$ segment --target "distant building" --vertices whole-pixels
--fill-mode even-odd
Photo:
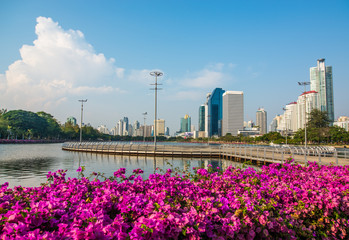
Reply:
[[[256,125],[259,126],[260,130],[260,134],[262,134],[262,135],[267,133],[267,112],[263,109],[265,108],[259,108],[257,112],[256,113]]]
[[[208,93],[206,96],[206,101],[204,105],[205,107],[205,137],[208,137],[209,135],[209,120],[208,107],[208,103],[211,96],[211,93]]]
[[[66,122],[71,123],[69,124],[76,125],[77,123],[77,121],[75,117],[69,116],[71,117],[68,117]]]
[[[110,134],[108,128],[107,129],[106,125],[102,125],[98,127],[97,126],[97,130],[101,133],[106,134]]]
[[[140,124],[139,121],[136,120],[133,125],[133,129],[135,130],[140,128]]]
[[[122,120],[119,120],[117,124],[117,135],[122,136],[123,136],[123,130],[124,124]]]
[[[162,136],[160,135],[164,136],[165,134],[165,120],[163,119],[160,119],[156,120],[156,135],[158,136]],[[155,125],[155,119],[154,121],[154,127]]]
[[[317,67],[310,68],[310,90],[315,91],[319,93],[319,105],[318,109],[322,111],[326,111],[328,115],[329,120],[334,123],[334,102],[333,85],[332,70],[332,66],[325,66],[325,59],[317,59]]]
[[[254,123],[251,119],[250,121],[246,121],[248,122],[244,121],[244,128],[250,128],[254,127],[255,124]]]
[[[169,127],[166,127],[165,130],[165,136],[170,136],[170,131]]]
[[[189,115],[185,115],[182,119],[181,117],[180,126],[180,132],[191,132],[191,117]]]
[[[223,94],[222,98],[223,100],[222,109],[223,107],[222,114],[222,135],[224,136],[228,133],[229,133],[234,136],[238,136],[238,131],[243,129],[244,117],[243,91],[227,91]]]
[[[336,122],[333,123],[335,124],[333,125],[338,126],[345,129],[347,131],[349,131],[349,117],[345,116],[342,116],[338,118]]]
[[[201,131],[205,131],[205,105],[201,105],[199,108],[199,115],[198,130]]]
[[[309,91],[302,94],[298,97],[297,104],[297,129],[306,127],[305,126],[305,124],[308,120],[308,116],[310,112],[314,109],[319,109],[319,97],[318,92],[314,91]],[[305,103],[306,101],[306,105],[305,107]]]
[[[152,132],[153,126],[151,125],[145,125],[147,126],[142,126],[139,128],[139,132],[137,129],[137,133],[138,133],[140,134],[136,136],[141,136],[150,137],[152,136]]]
[[[209,97],[208,104],[208,134],[210,137],[215,136],[221,136],[222,134],[222,114],[223,100],[222,98],[225,91],[221,88],[216,88]]]
[[[278,116],[274,117],[269,126],[269,132],[276,132],[278,127],[278,123],[277,118],[278,117],[281,115],[276,115]]]

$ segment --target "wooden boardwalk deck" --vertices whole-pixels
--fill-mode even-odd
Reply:
[[[239,162],[250,162],[257,165],[267,165],[273,163],[284,163],[289,157],[293,158],[295,162],[303,164],[307,163],[308,161],[317,162],[320,164],[349,165],[349,154],[343,158],[339,157],[337,151],[329,152],[317,150],[307,150],[307,152],[296,149],[288,148],[279,148],[255,146],[227,145],[200,145],[196,146],[192,145],[157,145],[155,150],[154,145],[132,144],[98,143],[83,143],[81,144],[76,142],[74,143],[65,143],[62,147],[63,150],[85,152],[120,155],[141,156],[146,156],[182,158],[197,158],[224,159]]]

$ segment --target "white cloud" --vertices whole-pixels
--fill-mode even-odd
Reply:
[[[236,66],[233,64],[215,63],[209,65],[205,68],[201,70],[194,73],[190,74],[184,78],[180,81],[183,86],[187,87],[200,88],[202,89],[222,86],[226,81],[231,80],[232,77],[229,71],[230,71]]]
[[[170,100],[192,100],[194,101],[202,99],[202,93],[200,91],[196,91],[194,90],[192,91],[179,91],[174,94],[167,97]]]
[[[68,96],[72,95],[103,94],[121,90],[114,87],[117,78],[122,78],[124,74],[124,69],[120,68],[116,68],[114,59],[106,59],[104,55],[95,53],[93,48],[85,39],[83,33],[77,30],[64,30],[55,22],[50,18],[38,17],[35,31],[37,38],[32,45],[23,45],[20,51],[21,59],[16,61],[8,67],[8,69],[4,75],[0,75],[0,101],[5,104],[11,105],[14,107],[21,107],[24,105],[30,108],[42,108],[42,106],[50,106],[59,104],[66,101]]]
[[[204,88],[219,86],[223,80],[224,75],[222,72],[210,70],[209,69],[205,69],[198,72],[193,76],[186,79],[182,82],[182,84],[189,87]]]

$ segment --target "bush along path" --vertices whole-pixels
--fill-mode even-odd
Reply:
[[[320,166],[315,163],[310,163],[306,166],[296,165],[289,162],[283,165],[275,164],[264,166],[259,172],[251,168],[245,169],[229,168],[224,171],[214,171],[203,169],[196,169],[195,174],[174,173],[170,169],[164,174],[154,173],[145,181],[140,175],[143,171],[137,168],[130,177],[125,177],[125,169],[121,168],[109,179],[98,180],[101,174],[94,173],[94,178],[83,177],[83,170],[80,178],[65,178],[65,170],[47,174],[48,182],[39,187],[32,188],[16,187],[10,189],[6,183],[1,186],[0,197],[0,239],[348,239],[349,193],[349,166]]]

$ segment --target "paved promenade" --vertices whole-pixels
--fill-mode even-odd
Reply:
[[[333,148],[319,147],[311,147],[306,149],[299,147],[278,147],[260,146],[233,144],[219,145],[157,145],[156,148],[152,145],[142,144],[134,144],[130,143],[124,144],[113,142],[85,142],[81,143],[75,142],[64,143],[62,148],[63,150],[74,151],[120,155],[147,156],[197,158],[202,158],[224,159],[239,162],[251,162],[257,165],[264,165],[272,163],[282,163],[291,157],[295,162],[303,164],[309,161],[316,162],[320,164],[349,165],[349,152],[340,152]]]

